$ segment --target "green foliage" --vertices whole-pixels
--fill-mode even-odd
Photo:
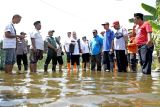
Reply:
[[[156,32],[156,31],[160,29],[160,25],[156,22],[152,20],[150,20],[150,22],[152,26],[153,30],[157,33],[158,33],[160,32]]]
[[[155,49],[157,53],[160,51],[160,0],[156,0],[156,7],[153,7],[147,4],[143,3],[141,5],[143,9],[149,13],[151,14],[149,15],[144,15],[144,21],[149,21],[151,23],[153,30],[152,36],[154,44],[155,44]],[[158,66],[160,65],[157,65],[157,61],[155,62],[154,60],[153,65],[155,66],[152,68],[156,68],[154,67]],[[131,23],[135,22],[134,21],[133,18],[129,19],[130,24]]]
[[[157,38],[156,43],[155,50],[158,51],[160,51],[160,38]],[[157,52],[157,53],[158,53],[159,52]]]
[[[152,20],[156,20],[157,18],[153,15],[144,15],[144,21]]]
[[[133,23],[134,21],[134,19],[132,18],[128,20],[130,21],[128,22]]]
[[[150,13],[151,14],[157,19],[158,18],[157,9],[156,8],[151,6],[144,3],[141,4],[141,5],[143,9]]]
[[[160,6],[160,0],[156,0],[156,7]]]
[[[156,20],[157,18],[151,15],[144,15],[144,21],[152,20]],[[133,18],[129,19],[130,24],[131,23],[135,22],[134,21]]]

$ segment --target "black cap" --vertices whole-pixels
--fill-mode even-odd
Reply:
[[[40,21],[36,21],[32,24],[35,26],[41,23]]]
[[[20,35],[26,35],[26,33],[24,32],[20,32]]]

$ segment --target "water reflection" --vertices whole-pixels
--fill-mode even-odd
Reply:
[[[112,107],[123,106],[128,107],[135,106],[139,107],[146,106],[160,106],[160,95],[159,97],[160,91],[160,74],[156,72],[153,72],[152,75],[144,75],[140,73],[128,73],[106,72],[93,72],[89,71],[81,72],[83,71],[78,72],[74,71],[69,73],[67,70],[63,72],[57,72],[51,73],[53,72],[45,73],[41,72],[34,74],[20,74],[10,75],[0,72],[0,106],[33,106],[66,107]]]

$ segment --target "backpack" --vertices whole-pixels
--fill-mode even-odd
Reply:
[[[81,51],[80,39],[77,40],[78,43],[79,53],[83,53]]]
[[[70,53],[74,53],[75,44],[70,43],[69,46],[69,51]]]

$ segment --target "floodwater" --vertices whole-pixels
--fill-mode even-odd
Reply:
[[[89,71],[83,72],[82,71],[78,72],[71,72],[65,71],[63,72],[57,72],[51,73],[53,72],[46,73],[40,72],[33,74],[25,73],[27,74],[5,74],[4,72],[0,72],[0,106],[5,107],[5,106],[10,107],[160,107],[160,72],[152,72],[152,75],[144,75],[140,73],[127,73],[105,72],[93,72]]]

